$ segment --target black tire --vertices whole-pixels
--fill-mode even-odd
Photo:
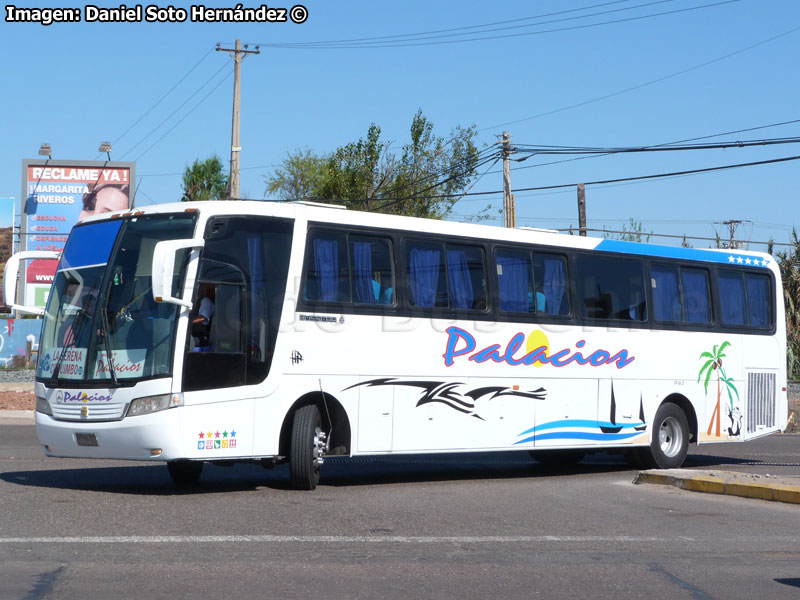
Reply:
[[[659,407],[653,420],[650,448],[641,448],[641,458],[644,468],[670,469],[680,467],[683,463],[688,452],[689,434],[688,421],[683,411],[675,404],[667,402]]]
[[[197,483],[201,475],[203,468],[203,461],[179,460],[167,462],[169,474],[174,483],[178,485],[191,485]]]
[[[581,450],[552,449],[546,450],[535,450],[530,452],[531,457],[541,464],[548,466],[573,466],[579,463],[586,455],[585,451]]]
[[[320,476],[320,467],[319,438],[321,431],[321,416],[317,405],[307,405],[300,408],[294,413],[289,461],[290,480],[292,489],[299,490],[313,490],[317,486]]]

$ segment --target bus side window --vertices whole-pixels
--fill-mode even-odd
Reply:
[[[534,254],[534,277],[536,288],[536,310],[548,315],[565,316],[570,314],[566,257],[558,255]]]
[[[770,281],[768,276],[751,273],[745,273],[745,280],[748,304],[748,311],[749,325],[755,327],[767,327],[771,325],[772,319],[771,308],[772,304],[770,290]]]
[[[406,261],[408,272],[408,297],[412,306],[429,308],[436,307],[447,307],[448,303],[444,249],[444,244],[438,243],[408,241],[406,245]]]
[[[495,255],[496,264],[495,268],[497,279],[500,311],[510,313],[531,313],[535,311],[533,282],[531,257],[529,252],[512,250],[498,249]]]
[[[579,255],[577,260],[578,278],[580,283],[581,309],[584,316],[588,318],[624,320],[641,322],[647,320],[647,310],[644,291],[643,266],[641,260],[622,258],[587,255]]]
[[[351,302],[350,281],[346,237],[343,233],[327,231],[312,232],[308,243],[305,262],[306,268],[303,295],[304,299],[313,302]]]
[[[720,299],[721,321],[723,325],[737,325],[741,326],[746,325],[747,316],[746,313],[746,303],[743,273],[738,271],[719,270],[717,276]]]
[[[353,286],[354,302],[361,304],[379,304],[390,305],[394,303],[394,283],[393,262],[391,248],[391,240],[385,238],[355,235],[351,234],[349,238],[351,261],[353,268]]]
[[[651,269],[651,283],[653,302],[653,312],[655,321],[683,322],[683,314],[678,273],[678,268],[674,266],[658,266],[654,265]]]
[[[683,303],[685,310],[685,319],[687,323],[710,324],[712,319],[708,272],[704,269],[687,267],[680,268]]]
[[[449,300],[451,308],[463,310],[483,310],[487,309],[483,251],[481,247],[474,246],[447,244],[446,248],[449,295]]]

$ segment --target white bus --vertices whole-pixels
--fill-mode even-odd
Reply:
[[[690,442],[742,441],[781,430],[787,413],[785,324],[779,270],[771,255],[740,250],[685,249],[564,235],[526,228],[507,229],[358,212],[308,203],[220,202],[163,205],[90,219],[74,227],[62,255],[44,316],[36,381],[36,427],[47,456],[165,461],[175,482],[187,484],[199,479],[204,462],[259,462],[268,467],[287,460],[293,488],[314,489],[325,456],[521,450],[541,460],[575,460],[595,451],[623,452],[633,464],[664,469],[682,465]],[[21,253],[8,262],[5,289],[12,299]]]

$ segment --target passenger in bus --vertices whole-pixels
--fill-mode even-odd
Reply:
[[[214,312],[214,286],[211,284],[201,284],[200,291],[201,300],[195,316],[192,321],[192,336],[193,352],[213,352],[213,346],[210,338],[211,324]]]
[[[376,302],[381,304],[390,305],[393,301],[393,287],[390,285],[382,285],[382,276],[380,271],[375,271],[373,275],[372,284]]]

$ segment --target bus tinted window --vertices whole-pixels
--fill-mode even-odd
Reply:
[[[749,325],[756,327],[766,327],[770,325],[771,319],[770,283],[769,278],[765,275],[746,273],[745,278],[746,290],[748,302],[748,309]]]
[[[355,302],[365,304],[379,304],[390,305],[394,303],[394,278],[392,264],[391,244],[389,239],[368,236],[350,235],[350,251],[353,268],[353,293]]]
[[[518,313],[534,313],[532,266],[530,252],[497,249],[496,254],[496,268],[498,287],[499,305],[501,312]]]
[[[683,321],[683,306],[681,300],[678,271],[678,267],[660,266],[652,266],[651,271],[651,284],[653,300],[653,315],[655,320],[660,321],[678,322]]]
[[[446,244],[450,307],[457,309],[468,309],[483,310],[487,309],[486,294],[486,281],[484,266],[483,249],[476,246]]]
[[[683,291],[683,299],[685,310],[685,319],[687,323],[695,323],[706,324],[711,323],[712,318],[711,313],[711,303],[708,277],[708,273],[705,269],[681,267],[680,271]]]
[[[718,271],[718,285],[720,297],[721,321],[723,325],[746,325],[746,305],[743,273],[732,271]]]
[[[448,307],[446,275],[446,267],[444,257],[444,245],[436,243],[411,242],[406,245],[406,262],[408,271],[409,301],[412,306],[423,307]]]
[[[326,231],[313,233],[309,241],[306,259],[306,279],[304,289],[304,299],[313,302],[350,302],[350,287],[347,248],[344,233]]]
[[[486,307],[486,289],[483,250],[479,247],[473,246],[411,241],[406,243],[406,259],[410,305],[417,307],[435,307],[465,310],[478,309],[483,311]]]
[[[577,262],[582,314],[587,318],[600,319],[613,319],[643,321],[647,319],[641,261],[584,255],[580,255]]]
[[[567,278],[567,271],[566,258],[558,255],[534,254],[535,303],[537,311],[550,315],[564,316],[569,315],[570,311]]]

